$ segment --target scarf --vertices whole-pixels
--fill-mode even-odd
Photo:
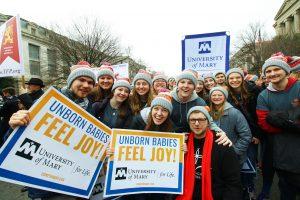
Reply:
[[[178,196],[175,200],[192,200],[193,196],[195,180],[195,169],[194,146],[194,134],[193,132],[189,134],[187,146],[188,151],[187,152],[185,156],[184,177],[184,189],[183,194]],[[203,149],[202,160],[202,180],[201,178],[202,184],[202,200],[213,200],[211,187],[212,189],[211,174],[211,155],[213,143],[213,134],[211,130],[207,129],[205,134],[205,140]]]

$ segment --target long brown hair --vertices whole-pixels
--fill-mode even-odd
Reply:
[[[138,112],[142,110],[143,106],[142,104],[141,97],[136,91],[135,86],[132,91],[132,94],[129,99],[131,100],[129,100],[131,108],[131,109],[134,115],[138,114]],[[147,94],[144,95],[147,95],[147,100],[146,104],[148,108],[149,107],[151,106],[151,103],[153,99],[153,93],[151,87],[149,87],[149,90]]]
[[[98,85],[96,85],[92,90],[92,91],[89,96],[93,99],[94,102],[98,102],[103,100],[104,99],[108,97],[110,97],[110,96],[112,93],[111,88],[113,87],[109,88],[111,89],[105,90]]]
[[[213,119],[214,120],[218,120],[222,117],[224,113],[224,109],[226,101],[226,100],[223,102],[219,109],[215,109],[217,108],[214,106],[212,101],[210,99],[211,104],[210,102],[210,114]]]
[[[241,87],[241,94],[242,102],[239,102],[236,96],[236,92],[234,90],[230,85],[228,80],[229,80],[229,76],[228,78],[227,83],[228,89],[228,93],[229,95],[232,99],[234,104],[236,105],[240,105],[241,103],[245,105],[246,104],[248,103],[251,96],[251,93],[248,92],[247,85],[246,81],[242,78],[242,83],[240,87]]]
[[[156,125],[153,120],[152,115],[152,108],[151,110],[148,117],[147,124],[144,130],[151,131],[168,132],[173,132],[173,126],[170,119],[170,113],[168,113],[168,116],[166,120],[160,125]]]

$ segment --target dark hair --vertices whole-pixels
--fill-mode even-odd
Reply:
[[[140,95],[137,93],[135,87],[134,87],[132,91],[132,95],[130,97],[130,103],[132,111],[134,115],[138,114],[138,112],[142,110],[142,103]],[[151,87],[149,84],[149,90],[147,94],[146,93],[147,98],[147,102],[146,103],[147,107],[150,107],[151,105],[151,103],[153,99],[153,92]]]
[[[102,101],[104,99],[108,97],[112,94],[111,90],[112,86],[110,89],[106,90],[105,90],[98,85],[96,87],[95,86],[89,96],[96,102]]]
[[[13,96],[14,94],[15,96],[16,92],[14,88],[12,87],[7,87],[3,89],[2,88],[2,93],[8,93]]]
[[[251,92],[250,94],[247,88],[246,82],[243,78],[242,76],[241,92],[241,94],[242,102],[239,102],[238,99],[237,99],[235,94],[236,94],[234,90],[230,85],[228,80],[229,80],[229,76],[228,78],[227,82],[228,88],[228,93],[229,95],[232,99],[234,104],[239,106],[240,105],[241,107],[241,103],[244,104],[248,104],[249,100],[251,96]]]
[[[148,117],[147,124],[144,130],[151,131],[168,132],[173,132],[173,127],[172,123],[170,119],[170,112],[168,115],[167,119],[160,125],[156,125],[153,120],[152,117],[152,108],[151,110]]]
[[[130,111],[129,99],[130,89],[129,91],[128,98],[124,101],[123,101],[118,109],[119,114],[118,116],[123,119],[127,116],[128,112],[129,109]],[[113,98],[113,95],[115,91],[115,88],[111,93],[109,97],[109,99]]]

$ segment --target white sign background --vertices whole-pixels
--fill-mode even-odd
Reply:
[[[197,71],[201,74],[220,72],[226,72],[226,63],[230,59],[226,57],[229,56],[227,46],[228,38],[229,36],[225,34],[221,35],[212,36],[215,34],[203,34],[203,38],[201,35],[193,37],[193,36],[186,37],[183,42],[183,63],[184,69],[192,69]],[[210,40],[211,44],[210,53],[198,53],[201,51],[199,43],[201,42],[205,42]]]
[[[121,64],[113,65],[113,69],[115,74],[119,74],[119,77],[122,78],[129,78],[129,64],[127,63],[123,63]]]

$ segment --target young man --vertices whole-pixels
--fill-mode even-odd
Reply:
[[[226,74],[223,72],[218,72],[214,74],[216,81],[219,86],[226,86]]]
[[[185,154],[184,179],[184,190],[183,194],[178,196],[175,200],[191,200],[195,199],[200,200],[242,200],[242,188],[240,174],[240,165],[237,156],[232,147],[225,146],[216,144],[214,141],[215,135],[214,131],[211,130],[210,126],[212,119],[205,107],[201,106],[195,106],[190,109],[187,115],[187,118],[191,132],[188,136],[187,149],[187,153]]]
[[[27,85],[27,91],[29,92],[27,92],[32,99],[33,103],[34,102],[41,97],[44,93],[45,92],[41,89],[45,87],[45,86],[42,80],[38,78],[32,78],[27,82],[24,83]]]
[[[62,89],[61,92],[67,97],[89,113],[93,114],[92,110],[92,106],[87,97],[92,90],[95,84],[96,80],[95,74],[88,65],[75,65],[71,67],[71,72],[67,80],[67,87]],[[75,200],[75,197],[63,195],[51,192],[41,190],[33,188],[28,188],[28,195],[30,199],[37,200],[41,200],[39,199],[46,200]],[[30,123],[29,112],[26,110],[21,110],[11,116],[9,123],[13,129],[18,126],[25,126]]]
[[[290,71],[290,67],[283,55],[276,55],[276,57],[272,57],[266,60],[262,68],[262,71],[266,77],[270,82],[269,86],[258,96],[257,105],[257,109],[258,123],[261,127],[263,129],[271,135],[273,140],[273,165],[279,177],[279,187],[281,194],[281,200],[295,200],[297,194],[300,190],[300,137],[299,133],[272,126],[266,121],[267,116],[275,111],[288,111],[293,109],[294,102],[300,99],[300,82],[295,79],[296,78],[289,77]]]

